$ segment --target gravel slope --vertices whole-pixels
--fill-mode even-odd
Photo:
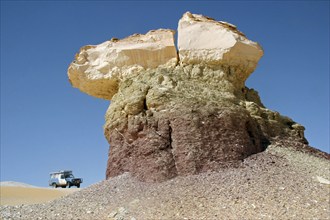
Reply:
[[[225,168],[220,172],[212,172],[184,177],[178,177],[162,183],[146,183],[138,181],[127,173],[93,185],[80,191],[48,203],[36,205],[6,206],[0,206],[0,212],[1,219],[126,219],[132,220],[137,219],[222,219],[226,218],[235,219],[330,219],[330,185],[325,181],[330,179],[330,164],[328,159],[313,156],[310,154],[297,151],[292,148],[270,146],[266,151],[252,156],[246,159],[238,165]]]

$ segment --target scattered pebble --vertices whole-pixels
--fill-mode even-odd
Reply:
[[[330,181],[322,177],[318,176],[316,177],[319,182],[323,184],[330,185]]]

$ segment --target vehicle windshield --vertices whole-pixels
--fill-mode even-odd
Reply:
[[[75,177],[71,174],[67,174],[66,173],[65,178],[73,178]]]

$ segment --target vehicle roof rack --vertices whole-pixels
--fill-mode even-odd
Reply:
[[[64,173],[72,173],[72,170],[60,170],[62,171],[51,172],[50,174]]]

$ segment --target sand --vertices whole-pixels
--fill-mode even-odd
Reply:
[[[80,190],[76,188],[64,189],[60,188],[56,189],[46,188],[31,187],[11,186],[0,186],[0,204],[3,205],[11,205],[34,204],[38,204],[47,202],[72,193],[77,191]]]

